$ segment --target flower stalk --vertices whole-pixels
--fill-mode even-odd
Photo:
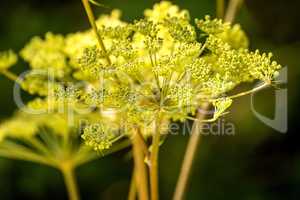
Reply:
[[[102,49],[105,55],[106,60],[109,65],[111,64],[111,61],[108,54],[105,46],[101,36],[99,33],[95,20],[95,18],[92,9],[90,5],[89,0],[82,0],[82,2],[84,6],[86,12],[90,23],[95,34],[101,49]]]
[[[144,160],[145,159],[145,155],[143,152],[142,142],[140,138],[135,134],[132,139],[132,145],[133,151],[134,163],[135,171],[136,175],[134,176],[136,183],[138,195],[140,200],[147,200],[149,199],[148,194],[148,177],[146,167]]]
[[[76,180],[74,172],[74,167],[69,163],[63,163],[60,168],[61,171],[64,178],[65,184],[67,188],[68,194],[70,200],[78,200],[80,199],[78,189]]]
[[[159,198],[159,183],[158,178],[159,180],[158,169],[158,161],[159,155],[160,137],[160,118],[159,116],[156,120],[155,127],[155,132],[153,136],[152,146],[150,158],[150,178],[151,196],[151,200],[158,200]]]
[[[13,81],[18,82],[16,83],[21,84],[21,81],[17,75],[12,72],[8,70],[0,70],[1,75],[2,74],[10,80]]]
[[[210,108],[210,103],[205,103],[200,110],[204,111],[200,114],[199,109],[197,115],[192,127],[191,136],[188,142],[181,169],[175,190],[173,200],[182,200],[184,197],[192,167],[196,152],[200,142],[201,136],[201,130],[203,125],[203,121],[205,117],[205,112]],[[241,5],[243,0],[230,0],[228,7],[225,17],[225,21],[229,22],[233,22],[236,15],[238,9]],[[231,97],[234,98],[258,91],[266,86],[265,83],[254,90],[247,91]],[[217,11],[217,15],[221,15],[221,7],[222,3],[218,0],[217,4],[218,6]]]
[[[151,10],[147,10],[143,19],[128,23],[120,20],[120,12],[115,10],[109,15],[102,15],[96,22],[90,3],[98,4],[92,0],[81,0],[92,28],[86,31],[64,36],[59,34],[47,33],[43,38],[35,37],[20,51],[20,55],[29,65],[31,69],[21,80],[8,69],[18,61],[17,55],[11,50],[0,52],[0,73],[21,85],[23,90],[38,97],[28,103],[27,107],[31,109],[46,109],[51,112],[37,116],[19,111],[12,119],[3,122],[0,126],[0,156],[31,161],[51,166],[62,171],[71,200],[78,200],[79,196],[74,173],[75,168],[101,156],[96,152],[106,155],[133,144],[134,169],[128,199],[159,200],[159,152],[164,122],[194,120],[193,128],[184,159],[175,194],[174,199],[182,199],[186,189],[197,147],[201,139],[200,132],[204,123],[213,122],[226,113],[232,103],[232,99],[256,92],[272,84],[281,66],[275,61],[271,60],[272,54],[249,51],[248,38],[240,26],[224,22],[220,19],[212,19],[208,16],[200,20],[195,19],[195,24],[191,24],[188,11],[181,10],[170,2],[162,1]],[[265,83],[251,90],[229,96],[222,97],[242,82],[252,82],[260,79]],[[230,0],[225,19],[232,22],[242,0]],[[196,108],[207,110],[211,102],[215,109],[212,119],[205,119],[205,113],[198,112],[196,118],[190,115]],[[217,17],[224,18],[224,0],[217,0]],[[35,74],[35,68],[53,72],[51,79],[44,74]],[[205,41],[199,43],[196,30],[203,32]],[[78,141],[78,136],[74,137],[75,130],[79,131],[84,143]],[[90,113],[82,114],[77,108],[89,108]],[[66,106],[68,115],[62,115]],[[70,123],[69,112],[74,123]],[[150,149],[147,139],[152,142]],[[126,127],[135,127],[128,131]],[[77,88],[77,83],[81,83]],[[205,51],[206,55],[201,54]]]
[[[197,149],[199,143],[201,138],[201,130],[203,126],[203,124],[201,121],[205,118],[205,114],[208,109],[210,104],[206,103],[198,110],[196,118],[198,120],[194,122],[192,128],[190,135],[191,135],[187,146],[181,169],[178,180],[173,198],[173,200],[182,200],[184,196],[187,186],[187,185],[194,159]]]
[[[137,188],[136,181],[135,182],[136,178],[136,171],[134,167],[131,180],[129,190],[128,196],[128,200],[134,200],[136,199],[136,195],[137,191],[136,192]]]
[[[217,7],[216,15],[217,13],[217,18],[218,18],[222,19],[224,16],[224,9],[225,5],[223,4],[225,4],[224,0],[216,0],[216,6],[217,4],[216,8]]]
[[[236,17],[236,13],[237,13],[240,6],[242,5],[243,1],[244,0],[230,0],[226,13],[224,20],[228,22],[233,22],[235,17]]]

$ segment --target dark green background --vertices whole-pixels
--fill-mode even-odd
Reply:
[[[264,51],[272,51],[276,59],[284,66],[288,66],[289,75],[288,86],[289,129],[287,134],[279,133],[268,127],[257,119],[250,110],[250,97],[244,97],[235,101],[230,115],[226,116],[226,121],[234,123],[236,132],[235,136],[205,136],[198,151],[190,184],[188,188],[187,199],[192,200],[204,199],[209,200],[235,199],[242,200],[296,200],[300,198],[300,151],[298,127],[299,115],[298,111],[299,107],[300,41],[300,4],[298,0],[250,0],[245,3],[237,19],[249,35],[252,50],[258,48]],[[65,34],[79,30],[83,30],[89,27],[80,0],[52,0],[46,1],[26,0],[2,0],[0,6],[0,50],[11,48],[18,52],[32,36],[41,35],[48,31]],[[25,162],[0,159],[0,199],[66,199],[67,197],[61,176],[55,170],[42,166]],[[81,167],[77,170],[82,199],[126,199],[132,165],[127,150]],[[178,135],[169,137],[161,148],[160,167],[160,190],[162,199],[170,199],[176,182],[179,169],[187,140],[187,136]],[[101,2],[110,8],[95,8],[96,14],[107,13],[113,8],[120,8],[123,12],[123,19],[130,20],[141,17],[144,9],[152,6],[155,1],[145,0],[106,0]],[[4,119],[12,114],[17,107],[13,102],[12,89],[13,83],[0,76],[0,120]],[[214,15],[214,0],[177,0],[177,4],[191,12],[192,17],[202,18],[206,14]],[[261,92],[256,96],[255,105],[260,112],[270,117],[274,114],[274,92],[268,90]],[[25,63],[19,62],[18,66],[12,69],[17,73],[23,71],[27,67]]]

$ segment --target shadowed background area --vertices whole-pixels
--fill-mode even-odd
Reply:
[[[243,97],[235,101],[230,114],[220,121],[220,126],[225,126],[229,123],[234,124],[235,136],[220,135],[218,127],[202,139],[194,167],[191,181],[188,188],[187,199],[194,200],[203,199],[207,200],[232,199],[255,200],[295,200],[300,198],[300,150],[297,117],[298,110],[300,67],[299,57],[300,53],[300,2],[296,0],[246,0],[236,21],[241,24],[248,34],[251,44],[251,49],[259,49],[273,52],[276,60],[288,69],[288,132],[284,134],[277,132],[260,121],[253,113],[251,109],[249,96]],[[49,1],[29,0],[5,0],[1,2],[0,15],[0,51],[11,48],[18,52],[32,36],[43,35],[48,31],[65,34],[89,28],[84,11],[79,0],[53,0]],[[0,158],[0,189],[1,199],[7,200],[14,199],[67,199],[62,179],[56,171],[43,166],[20,161],[14,161]],[[127,150],[93,162],[79,168],[78,175],[80,191],[83,199],[126,199],[131,173],[132,164],[130,155]],[[170,199],[176,182],[188,136],[179,133],[169,137],[161,149],[160,164],[160,187],[161,199]],[[152,6],[157,1],[125,0],[105,0],[101,1],[107,8],[94,7],[97,14],[108,13],[114,8],[118,8],[122,10],[124,20],[131,21],[142,16],[143,10]],[[0,86],[1,92],[0,105],[0,121],[12,115],[16,108],[13,98],[13,83],[0,76]],[[201,18],[207,14],[214,16],[215,10],[214,0],[189,0],[181,1],[177,0],[173,2],[190,11],[192,18]],[[254,105],[257,111],[270,118],[274,117],[275,101],[274,90],[268,89],[255,95]],[[12,70],[17,73],[24,71],[28,66],[21,60]],[[25,101],[31,97],[24,95]]]

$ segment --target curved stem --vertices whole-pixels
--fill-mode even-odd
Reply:
[[[66,165],[62,165],[61,168],[60,168],[64,178],[65,184],[66,185],[69,197],[70,200],[78,200],[80,199],[79,196],[76,179],[75,176],[74,172],[74,168],[69,164],[64,164]]]
[[[135,134],[132,139],[133,151],[134,162],[136,173],[135,177],[136,181],[137,189],[139,197],[140,200],[148,200],[148,177],[146,167],[144,160],[145,156],[143,152],[142,145],[139,137],[137,137],[137,134]]]
[[[150,157],[150,178],[151,196],[151,200],[158,200],[159,198],[159,194],[158,167],[159,150],[160,142],[160,121],[159,116],[156,120],[155,125],[155,132],[153,136],[152,147]]]
[[[204,119],[205,115],[205,111],[209,108],[209,104],[207,102],[206,104],[202,106],[202,112],[197,111],[197,121],[194,122],[192,127],[191,134],[186,150],[178,180],[173,198],[173,200],[182,200],[184,196],[192,166],[195,155],[201,136],[201,131],[203,124],[201,121]]]
[[[256,93],[257,92],[261,90],[266,88],[272,84],[270,83],[266,82],[262,84],[261,85],[250,90],[245,91],[237,94],[225,97],[226,98],[228,98],[232,99],[236,98],[250,94]],[[224,97],[220,97],[222,98],[211,99],[210,101],[212,102],[214,101],[223,99]]]
[[[230,98],[232,99],[236,98],[250,94],[252,94],[266,88],[266,87],[270,86],[270,83],[267,83],[267,82],[257,87],[250,90],[239,93],[235,95],[229,96],[226,98]]]
[[[12,72],[8,70],[0,70],[0,74],[1,73],[5,76],[12,81],[14,81],[18,83],[19,84],[23,83],[22,82],[17,75]]]

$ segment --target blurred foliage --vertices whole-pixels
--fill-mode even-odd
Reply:
[[[227,198],[248,200],[295,200],[300,198],[300,151],[297,113],[299,97],[299,82],[300,68],[299,64],[300,46],[299,22],[300,16],[298,0],[247,0],[237,20],[245,29],[250,38],[253,49],[259,48],[265,51],[272,51],[277,60],[284,65],[288,66],[289,76],[288,90],[289,120],[289,130],[287,134],[281,134],[268,127],[257,119],[250,110],[250,97],[243,97],[237,101],[230,114],[225,120],[235,125],[236,136],[217,136],[211,135],[204,137],[194,167],[193,174],[188,193],[187,199],[223,199]],[[89,26],[80,1],[70,0],[54,0],[50,1],[28,0],[5,0],[1,2],[0,15],[0,50],[12,48],[17,51],[34,35],[41,35],[50,30],[55,33],[66,33],[87,28]],[[0,187],[1,199],[67,199],[63,183],[57,172],[46,167],[24,162],[0,159]],[[116,155],[110,156],[82,167],[78,169],[79,183],[83,199],[126,199],[132,165],[127,152],[121,152]],[[160,183],[162,199],[170,199],[175,185],[188,135],[170,136],[161,150]],[[113,8],[121,9],[125,20],[132,20],[140,15],[144,9],[151,6],[155,1],[125,0],[104,0],[100,2],[109,8],[94,8],[97,13],[108,13]],[[11,115],[16,108],[13,99],[13,83],[0,76],[1,103],[0,112],[0,119]],[[214,0],[188,0],[182,1],[176,0],[175,3],[189,10],[192,16],[200,18],[207,14],[214,15]],[[269,116],[273,116],[274,98],[274,92],[267,90],[261,92],[255,96],[255,105],[260,112]],[[19,73],[27,67],[22,61],[12,70]]]

